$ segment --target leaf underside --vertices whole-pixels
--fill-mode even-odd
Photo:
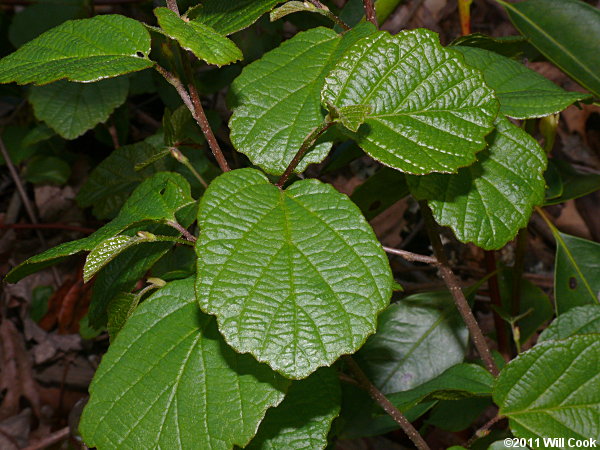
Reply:
[[[478,162],[469,167],[461,169],[457,174],[435,174],[419,177],[408,177],[411,192],[418,198],[427,200],[438,223],[452,228],[458,239],[464,242],[472,242],[485,249],[499,249],[514,237],[518,231],[528,223],[533,207],[542,203],[544,199],[545,185],[543,174],[547,164],[545,153],[534,139],[502,117],[496,121],[496,129],[488,138],[489,146],[478,155]]]
[[[147,58],[150,52],[150,34],[140,22],[120,15],[100,15],[89,19],[74,20],[68,21],[46,32],[23,46],[13,53],[0,60],[0,83],[16,82],[20,84],[34,83],[45,84],[62,79],[80,82],[91,82],[145,69],[153,66],[154,62]]]
[[[492,90],[486,86],[480,73],[464,64],[454,52],[444,49],[439,43],[437,35],[431,31],[419,29],[400,33],[392,37],[387,32],[379,32],[361,40],[351,49],[328,76],[322,94],[323,105],[332,104],[338,108],[353,105],[365,105],[371,107],[371,113],[357,132],[350,134],[367,153],[380,162],[408,173],[423,174],[434,172],[455,172],[461,167],[471,165],[475,160],[475,154],[485,146],[485,137],[492,129],[498,106]]]
[[[223,174],[213,182],[202,199],[198,217],[201,232],[196,247],[198,258],[197,296],[202,310],[217,316],[220,331],[230,345],[240,352],[249,352],[289,378],[303,378],[321,366],[329,365],[341,355],[355,352],[375,329],[377,313],[389,303],[392,279],[387,259],[371,229],[353,203],[330,186],[314,180],[299,181],[283,191],[272,185],[263,174],[253,169],[241,169]]]
[[[280,403],[289,382],[249,356],[237,354],[226,345],[217,330],[214,320],[200,311],[195,300],[193,278],[170,283],[142,303],[126,323],[104,357],[90,387],[90,399],[84,410],[79,429],[88,446],[102,448],[172,448],[175,442],[178,448],[230,449],[234,445],[245,446],[253,436],[267,409]]]

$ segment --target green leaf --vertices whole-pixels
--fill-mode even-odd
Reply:
[[[457,432],[464,430],[470,427],[473,423],[484,411],[492,406],[492,401],[488,398],[473,398],[466,398],[458,400],[440,401],[433,407],[429,415],[425,420],[425,424],[436,427],[446,431]]]
[[[367,220],[371,220],[401,199],[410,194],[405,175],[393,169],[386,167],[382,167],[362,184],[355,189],[350,198],[361,210]]]
[[[516,437],[526,438],[559,437],[581,439],[597,438],[600,434],[600,378],[598,369],[600,365],[600,334],[576,336],[565,340],[541,343],[511,361],[501,372],[494,389],[494,401],[500,408],[499,414],[509,417],[510,428]]]
[[[520,35],[496,37],[486,35],[482,33],[473,33],[468,35],[459,37],[452,42],[449,46],[473,47],[491,51],[498,54],[511,58],[522,56],[526,56],[530,59],[539,54],[528,42],[526,38]]]
[[[83,271],[83,278],[86,283],[100,270],[121,253],[130,248],[138,244],[145,242],[152,242],[156,240],[156,236],[148,233],[142,234],[138,233],[136,236],[118,235],[107,239],[99,243],[87,256]]]
[[[114,340],[129,318],[132,315],[140,300],[140,296],[132,293],[120,293],[111,300],[108,306],[107,311],[108,318],[107,329],[112,343]]]
[[[360,363],[372,382],[385,394],[409,390],[435,378],[449,368],[463,361],[467,347],[468,333],[457,311],[451,296],[447,291],[412,295],[390,306],[379,316],[377,333],[369,339],[357,354]]]
[[[283,0],[229,0],[225,2],[221,0],[205,0],[196,8],[190,11],[186,14],[196,22],[206,24],[214,29],[219,33],[223,35],[228,35],[248,27]]]
[[[229,39],[220,34],[208,25],[193,21],[187,21],[178,16],[176,13],[167,8],[160,7],[153,10],[160,26],[166,35],[179,42],[182,47],[190,51],[200,59],[210,64],[221,66],[229,64],[244,59],[241,50]]]
[[[591,304],[600,304],[600,259],[600,244],[590,241],[561,233],[554,233],[557,243],[555,270],[555,298],[557,316],[576,306]]]
[[[542,325],[552,319],[554,312],[553,304],[546,294],[538,287],[525,278],[520,278],[520,295],[519,310],[516,316],[523,315],[515,324],[519,327],[520,341],[523,345],[529,338],[533,336]],[[499,284],[502,303],[505,311],[511,311],[513,287],[514,279],[512,270],[504,270],[499,273]]]
[[[157,160],[151,164],[146,164],[141,170],[136,170],[136,166],[153,158],[160,153],[160,149],[152,145],[147,140],[131,145],[123,146],[115,150],[105,159],[93,169],[88,178],[78,193],[76,199],[79,206],[83,208],[88,207],[93,207],[93,212],[95,216],[101,219],[111,218],[115,216],[136,187],[146,178],[156,173],[168,169],[163,161]]]
[[[46,32],[23,46],[15,52],[0,60],[0,83],[16,82],[20,84],[34,83],[45,84],[62,79],[67,79],[71,81],[90,82],[152,67],[154,63],[148,59],[150,48],[150,35],[143,25],[137,21],[120,15],[100,15],[89,19],[68,21]]]
[[[433,172],[456,172],[458,168],[472,164],[475,160],[475,154],[485,146],[484,138],[492,129],[498,106],[491,90],[486,86],[480,73],[467,66],[451,51],[444,49],[439,43],[437,34],[427,30],[420,29],[398,33],[395,37],[383,32],[378,32],[358,42],[344,57],[327,77],[322,94],[323,105],[332,104],[339,108],[351,105],[369,105],[373,111],[358,132],[350,134],[368,154],[383,163],[408,173],[421,174]]]
[[[33,159],[28,164],[24,176],[26,181],[36,184],[52,184],[61,185],[67,182],[71,174],[71,168],[69,164],[63,160],[59,158],[51,156],[41,156]]]
[[[491,396],[494,379],[490,373],[482,367],[474,364],[461,363],[451,367],[435,378],[416,387],[407,391],[400,392],[388,395],[388,399],[396,406],[403,410],[408,409],[423,401],[436,400],[455,400],[473,397],[484,397]]]
[[[172,447],[174,442],[181,448],[231,449],[234,445],[245,446],[253,436],[267,409],[282,401],[288,382],[248,355],[239,355],[229,348],[218,333],[214,320],[200,311],[195,300],[193,279],[174,282],[161,289],[138,307],[122,329],[104,357],[90,387],[90,399],[83,413],[79,429],[88,446],[102,448],[139,448]]]
[[[452,175],[440,174],[408,178],[410,190],[416,197],[427,200],[438,223],[451,227],[458,239],[464,242],[472,242],[485,249],[497,249],[502,247],[516,235],[519,229],[527,225],[534,206],[542,203],[544,198],[545,182],[543,175],[547,164],[546,155],[537,142],[524,131],[510,123],[507,119],[499,118],[496,122],[496,130],[487,138],[489,146],[479,154],[477,163]]]
[[[565,339],[575,335],[591,334],[595,333],[600,334],[600,305],[591,305],[577,306],[572,308],[568,311],[558,317],[541,334],[538,339],[538,343],[548,341]]]
[[[282,18],[290,14],[298,12],[311,12],[323,15],[327,17],[326,10],[318,8],[313,4],[306,1],[288,1],[281,6],[275,9],[270,12],[270,21],[273,22]]]
[[[320,366],[331,365],[340,355],[355,352],[375,330],[377,313],[388,304],[391,293],[392,278],[387,259],[373,232],[354,204],[331,186],[312,180],[299,181],[283,191],[271,184],[263,174],[253,169],[239,169],[222,175],[212,182],[201,201],[198,218],[201,233],[196,245],[198,260],[197,296],[202,310],[217,316],[220,331],[231,346],[241,353],[249,352],[289,378],[304,378]]]
[[[59,25],[68,20],[72,19],[85,18],[88,13],[84,0],[42,0],[29,5],[23,10],[14,15],[8,30],[10,42],[17,48],[48,30]]]
[[[600,60],[597,56],[597,44],[600,40],[600,10],[579,0],[563,0],[559,2],[552,0],[528,0],[517,3],[499,2],[503,5],[516,28],[539,50],[552,62],[580,84],[592,92],[596,97],[600,97]]]
[[[66,257],[84,251],[90,251],[105,239],[116,235],[133,225],[148,222],[155,222],[164,223],[170,220],[175,220],[175,212],[194,202],[191,196],[189,185],[182,176],[174,173],[162,172],[144,181],[132,194],[116,218],[86,238],[61,244],[46,251],[30,258],[11,270],[5,279],[8,283],[13,283],[28,275],[59,262]]]
[[[93,84],[73,83],[65,81],[59,81],[46,86],[36,86],[31,89],[29,98],[37,118],[45,122],[60,135],[66,139],[74,139],[98,124],[106,121],[115,109],[125,102],[129,87],[129,80],[123,76],[118,78],[103,80]]]
[[[573,103],[591,97],[587,94],[565,91],[541,75],[526,67],[518,62],[488,50],[471,47],[454,46],[452,49],[461,53],[464,57],[466,63],[481,71],[488,86],[494,89],[500,105],[500,113],[517,119],[538,118],[559,112],[565,109]]]
[[[278,406],[269,410],[259,428],[258,433],[246,448],[251,449],[325,449],[328,442],[327,438],[332,421],[338,415],[340,410],[341,392],[337,372],[330,368],[322,368],[303,380],[297,381],[292,383],[282,403]]]
[[[582,197],[600,189],[600,175],[596,174],[587,174],[578,172],[568,163],[564,161],[555,159],[549,160],[549,169],[551,165],[557,173],[560,179],[559,183],[562,188],[559,195],[551,197],[548,194],[545,205],[553,205],[563,203],[569,200]]]
[[[357,132],[359,128],[365,121],[372,109],[366,105],[352,105],[341,107],[339,109],[332,105],[329,116],[332,121],[341,123],[344,127],[353,132]]]
[[[308,135],[323,122],[326,114],[321,108],[319,96],[326,75],[347,48],[362,37],[374,31],[372,25],[365,24],[341,36],[329,29],[319,27],[299,33],[274,50],[267,53],[259,60],[247,66],[230,87],[235,110],[229,124],[231,131],[231,140],[236,149],[249,157],[251,161],[269,173],[278,175],[283,173]],[[332,147],[330,141],[317,144],[303,159],[295,171],[302,172],[309,164],[322,161]]]

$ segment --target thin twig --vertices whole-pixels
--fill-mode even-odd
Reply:
[[[415,262],[420,262],[437,266],[439,265],[439,261],[434,257],[423,255],[418,254],[403,250],[396,249],[384,246],[383,245],[383,250],[388,253],[396,255],[401,257],[408,261]]]
[[[11,176],[21,197],[23,204],[31,222],[35,225],[39,223],[33,207],[28,197],[22,182],[3,141],[0,136],[0,151],[9,170]],[[39,229],[35,229],[35,233],[45,249],[49,247],[46,241]],[[52,275],[57,286],[60,286],[61,280],[55,267],[51,268]]]
[[[219,166],[223,172],[227,172],[231,170],[218,143],[210,125],[200,101],[197,90],[194,84],[190,81],[189,88],[190,94],[193,106],[193,115],[201,129]]]
[[[318,0],[309,0],[311,4],[312,4],[318,9],[322,10],[326,17],[327,17],[339,26],[344,30],[347,31],[352,28],[347,24],[339,17],[331,12],[329,8]]]
[[[429,447],[421,435],[407,419],[389,400],[368,378],[357,363],[350,356],[346,356],[344,360],[361,387],[366,390],[369,394],[384,410],[395,422],[399,424],[406,434],[419,450],[429,450]]]
[[[462,290],[458,279],[450,267],[438,232],[437,225],[434,220],[431,211],[425,201],[421,201],[420,204],[422,213],[435,256],[439,262],[439,271],[443,280],[448,288],[463,319],[469,331],[473,343],[484,363],[488,371],[494,376],[498,376],[499,372],[498,368],[493,358],[484,336],[473,314],[466,298]]]
[[[70,427],[66,427],[49,435],[38,441],[37,441],[26,447],[22,450],[42,450],[47,448],[55,444],[65,440],[69,438],[70,432]]]
[[[363,0],[363,2],[365,14],[366,19],[375,25],[375,27],[378,27],[378,21],[377,23],[376,13],[373,0]]]
[[[156,63],[154,67],[165,79],[165,80],[175,88],[180,96],[183,102],[190,112],[194,115],[194,107],[192,103],[191,99],[183,84],[179,78]]]
[[[504,418],[505,417],[501,415],[497,415],[486,423],[474,433],[474,435],[467,441],[466,446],[468,449],[476,440],[488,435],[491,427]]]
[[[275,185],[281,188],[285,184],[291,175],[307,152],[322,134],[330,128],[334,123],[325,121],[313,130],[305,139],[300,148],[282,175]]]
[[[516,316],[520,313],[521,305],[520,307],[521,299],[521,281],[524,271],[524,264],[528,241],[529,234],[526,227],[520,230],[517,236],[515,254],[515,261],[512,272],[513,272],[511,292],[512,292],[511,299],[511,315]]]
[[[167,224],[168,225],[180,232],[185,239],[191,242],[195,243],[198,239],[193,235],[179,223],[174,221],[168,221]]]
[[[179,16],[180,15],[178,7],[177,2],[176,0],[166,0],[167,7],[174,12]]]
[[[489,295],[491,302],[496,308],[501,309],[503,308],[498,279],[495,252],[493,251],[485,251],[484,255],[487,273],[491,275],[488,281]],[[493,319],[498,345],[499,352],[506,358],[510,358],[510,350],[509,337],[507,331],[506,324],[496,309],[493,309]]]

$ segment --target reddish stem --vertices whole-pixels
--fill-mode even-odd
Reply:
[[[495,251],[485,251],[485,261],[487,272],[492,274],[488,280],[489,294],[492,303],[498,310],[503,308],[499,287],[495,255]],[[499,352],[506,358],[510,358],[510,350],[509,337],[507,331],[505,322],[495,308],[493,314],[494,324],[496,332]]]

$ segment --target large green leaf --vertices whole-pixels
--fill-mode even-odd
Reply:
[[[600,244],[590,241],[561,233],[555,233],[557,244],[555,267],[555,297],[557,314],[561,314],[574,307],[589,304],[600,304],[600,256]]]
[[[190,11],[188,15],[193,18],[193,21],[205,24],[213,28],[219,33],[223,35],[228,35],[248,27],[264,14],[268,12],[276,5],[285,0],[203,0],[200,6]]]
[[[427,200],[438,223],[451,227],[460,241],[471,242],[485,249],[494,249],[501,248],[517,234],[518,230],[527,225],[534,206],[542,203],[544,199],[545,183],[543,174],[547,164],[546,155],[536,141],[524,131],[503,118],[496,120],[496,130],[487,138],[489,145],[485,150],[478,154],[478,162],[467,168],[462,169],[456,174],[435,174],[419,177],[409,177],[408,182],[412,192],[416,197]]]
[[[388,399],[396,406],[403,410],[407,409],[421,402],[429,400],[455,400],[473,397],[486,397],[491,396],[494,379],[490,373],[481,366],[470,364],[462,363],[451,367],[435,378],[410,390],[396,393],[388,395]]]
[[[86,238],[61,244],[46,251],[30,258],[11,270],[5,278],[7,282],[13,283],[26,276],[58,262],[68,256],[84,251],[90,251],[105,239],[116,235],[133,225],[148,222],[158,222],[162,223],[175,219],[175,213],[184,207],[193,203],[188,182],[181,175],[167,172],[161,172],[146,180],[134,191],[116,218]]]
[[[367,153],[383,163],[409,173],[422,174],[433,172],[456,172],[458,168],[472,164],[476,159],[475,154],[485,146],[485,137],[492,129],[498,106],[491,89],[485,85],[481,73],[465,65],[455,53],[441,47],[436,33],[420,29],[402,32],[395,36],[380,32],[359,41],[344,57],[327,77],[322,96],[324,107],[331,103],[338,108],[353,105],[365,105],[371,107],[371,113],[357,133],[349,133]]]
[[[475,67],[483,73],[486,82],[495,92],[500,104],[500,112],[508,116],[519,119],[543,117],[563,110],[573,103],[589,97],[589,95],[576,92],[569,92],[562,89],[544,77],[514,60],[490,51],[473,47],[456,46],[451,48],[461,53],[469,65]]]
[[[377,314],[388,304],[391,293],[392,278],[387,259],[372,230],[353,203],[330,186],[315,180],[299,181],[283,191],[272,185],[263,174],[253,169],[241,169],[223,174],[212,183],[203,197],[199,208],[198,221],[201,231],[196,247],[198,258],[197,296],[203,310],[217,316],[220,330],[229,344],[239,352],[249,352],[289,378],[304,378],[320,366],[331,365],[340,355],[355,352],[375,330]]]
[[[342,37],[330,29],[318,27],[298,34],[244,69],[242,73],[230,87],[235,109],[230,123],[232,143],[237,150],[247,155],[253,163],[270,173],[277,174],[283,173],[310,132],[324,121],[326,112],[322,111],[319,97],[325,76],[348,47],[362,37],[375,31],[372,25],[365,24],[347,33]],[[325,142],[319,144],[303,158],[296,171],[301,172],[308,164],[322,161],[331,147],[331,143]]]
[[[16,82],[20,84],[34,83],[45,84],[65,78],[71,81],[90,82],[152,67],[154,63],[147,58],[150,51],[150,34],[140,22],[120,15],[101,15],[88,19],[68,21],[42,34],[13,53],[0,60],[0,83]]]
[[[115,150],[91,171],[89,177],[78,193],[76,199],[80,207],[93,207],[93,212],[96,217],[103,219],[114,217],[135,188],[146,178],[162,170],[166,171],[167,167],[162,159],[157,160],[151,164],[146,164],[143,169],[137,170],[136,166],[154,158],[161,151],[146,140],[132,145],[123,146]]]
[[[591,305],[577,306],[572,308],[552,322],[549,327],[542,332],[538,339],[538,343],[546,341],[565,339],[575,335],[588,334],[596,333],[600,335],[600,305]]]
[[[283,402],[275,408],[269,410],[261,424],[256,436],[246,448],[251,449],[324,449],[328,442],[327,438],[332,421],[338,415],[340,410],[341,392],[337,372],[330,368],[322,368],[304,380],[294,382],[290,387]]]
[[[600,437],[600,334],[576,336],[565,340],[545,342],[522,354],[511,362],[502,370],[494,389],[494,400],[500,408],[499,414],[509,417],[510,427],[515,436],[523,438],[564,437],[566,442],[569,438],[586,439]]]
[[[435,292],[412,295],[390,306],[380,315],[377,333],[370,338],[357,354],[362,367],[379,389],[386,393],[394,393],[414,388],[440,375],[447,369],[463,361],[467,347],[468,333],[448,292]]]
[[[185,21],[174,12],[167,8],[161,7],[154,9],[159,24],[163,31],[171,38],[177,40],[182,47],[190,51],[200,59],[205,61],[210,64],[214,64],[220,66],[226,65],[242,59],[243,57],[241,50],[229,39],[221,35],[208,25],[193,21]]]
[[[193,279],[170,283],[141,304],[126,323],[104,357],[90,387],[90,399],[83,413],[79,429],[88,446],[102,448],[193,448],[230,449],[234,445],[244,446],[253,436],[267,409],[278,404],[283,398],[288,382],[248,355],[239,355],[227,346],[218,332],[214,320],[200,311],[195,300]]]
[[[61,81],[45,86],[36,86],[31,89],[29,100],[32,104],[36,117],[40,120],[44,121],[59,134],[66,139],[74,139],[98,124],[106,121],[113,111],[125,102],[129,87],[129,80],[123,76],[118,78],[103,80],[97,83],[89,84]]]
[[[580,0],[527,0],[516,3],[510,3],[503,1],[499,1],[505,8],[511,20],[518,30],[528,38],[530,42],[550,60],[583,86],[591,91],[596,97],[600,97],[600,62],[597,43],[600,42],[600,10]]]

